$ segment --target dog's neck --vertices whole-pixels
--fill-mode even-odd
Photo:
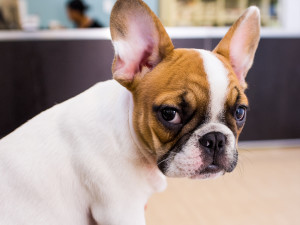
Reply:
[[[117,100],[112,102],[115,105],[111,108],[115,108],[115,112],[117,112],[123,116],[113,118],[116,120],[115,123],[119,124],[118,130],[122,131],[121,135],[125,138],[121,138],[126,142],[125,145],[120,147],[126,146],[126,152],[121,150],[125,148],[119,148],[124,154],[126,158],[129,154],[131,159],[136,159],[143,162],[145,166],[151,166],[155,167],[155,161],[154,157],[144,153],[145,152],[136,135],[133,125],[133,112],[134,106],[133,97],[130,91],[129,91],[118,84],[116,84],[120,89],[117,97]],[[116,81],[111,81],[114,82]]]
[[[144,166],[148,168],[149,172],[149,180],[153,188],[154,193],[155,192],[159,192],[163,191],[166,187],[166,182],[165,177],[159,170],[157,166],[156,158],[145,149],[140,143],[138,139],[134,130],[132,117],[133,119],[133,113],[134,105],[133,98],[131,93],[125,89],[124,90],[124,97],[125,95],[128,102],[128,119],[129,133],[131,137],[130,137],[134,146],[131,148],[134,149],[136,155],[140,158],[140,163],[141,161],[144,165]]]
[[[145,163],[150,165],[154,167],[156,167],[156,156],[150,153],[150,151],[140,143],[134,129],[133,122],[133,116],[134,104],[132,94],[128,91],[126,90],[128,96],[127,96],[129,104],[128,111],[128,122],[131,138],[132,139],[137,152],[137,155],[141,155],[139,156],[144,159]]]
[[[140,143],[136,135],[133,125],[133,112],[134,106],[133,97],[131,93],[127,89],[121,88],[123,89],[121,92],[121,96],[120,96],[122,100],[128,108],[128,115],[127,113],[129,131],[128,133],[130,136],[131,141],[132,139],[132,146],[131,150],[132,150],[134,155],[138,156],[139,163],[142,163],[142,166],[147,168],[149,172],[149,177],[151,184],[154,189],[154,192],[159,192],[164,190],[166,186],[165,176],[159,171],[155,157],[146,150]]]

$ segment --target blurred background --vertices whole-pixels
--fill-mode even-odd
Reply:
[[[229,26],[248,6],[255,5],[261,9],[262,25],[266,27],[299,28],[299,4],[297,0],[159,0],[147,0],[146,2],[156,14],[158,14],[165,26]],[[75,25],[70,21],[66,12],[66,7],[70,1],[64,0],[40,1],[42,0],[0,0],[2,19],[0,16],[1,28],[5,28],[12,29],[16,28],[31,29],[40,29],[71,28]],[[108,26],[110,12],[115,0],[87,0],[82,2],[87,6],[86,11],[87,15],[99,21],[104,26]]]
[[[235,172],[215,181],[207,181],[169,180],[169,187],[166,191],[151,198],[146,215],[148,224],[199,224],[216,224],[245,225],[249,224],[299,225],[300,199],[300,44],[300,0],[148,0],[145,1],[158,16],[166,27],[176,47],[213,49],[224,35],[230,26],[248,6],[255,5],[260,8],[262,17],[262,27],[261,40],[256,56],[254,64],[247,77],[249,88],[247,92],[250,103],[250,110],[240,143],[240,163]],[[78,94],[100,81],[111,79],[111,65],[113,57],[113,49],[110,42],[109,17],[115,0],[50,0],[0,0],[0,139],[39,113]]]

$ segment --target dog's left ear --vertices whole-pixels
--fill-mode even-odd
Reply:
[[[225,36],[214,50],[214,52],[219,54],[223,56],[228,59],[230,63],[242,86],[242,87],[246,88],[245,78],[249,69],[250,69],[253,63],[255,53],[258,46],[259,41],[260,37],[260,13],[258,8],[254,6],[247,8],[245,13],[241,16],[229,30]]]
[[[165,30],[163,26],[157,17],[143,1],[139,0],[118,0],[114,6],[111,14],[110,25],[112,40],[115,51],[115,56],[112,68],[113,77],[124,86],[130,90],[134,88],[134,84],[150,71],[168,55],[173,51],[174,47],[171,40]]]

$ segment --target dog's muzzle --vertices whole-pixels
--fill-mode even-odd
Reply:
[[[235,138],[231,130],[223,124],[219,123],[209,123],[200,127],[186,140],[184,144],[180,143],[175,150],[169,152],[168,155],[159,166],[161,168],[165,175],[175,177],[205,178],[209,178],[224,174],[226,172],[231,172],[236,167],[237,161],[237,153],[235,143]]]

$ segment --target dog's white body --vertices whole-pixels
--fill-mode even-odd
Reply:
[[[0,225],[145,225],[144,207],[151,194],[163,190],[167,185],[163,174],[175,177],[210,178],[219,176],[234,169],[237,162],[237,140],[245,122],[248,100],[244,93],[246,86],[245,77],[252,64],[259,40],[260,24],[259,10],[255,7],[250,7],[229,30],[213,52],[191,49],[175,49],[170,38],[157,17],[142,0],[117,0],[111,14],[111,33],[115,54],[112,70],[115,81],[111,80],[98,84],[81,94],[42,113],[0,141]]]
[[[132,109],[132,94],[114,80],[100,83],[79,95],[42,113],[0,141],[0,225],[65,225],[69,224],[76,225],[92,224],[92,220],[103,225],[144,225],[144,207],[149,196],[154,192],[163,190],[166,185],[165,178],[155,165],[147,162],[136,144],[131,126],[130,109]]]

